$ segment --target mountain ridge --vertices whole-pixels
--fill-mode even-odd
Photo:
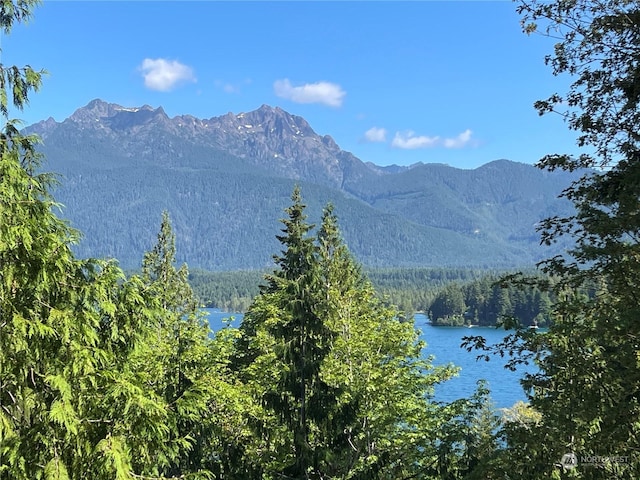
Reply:
[[[356,256],[365,264],[380,266],[482,266],[529,265],[547,256],[541,248],[534,227],[545,216],[568,213],[568,202],[555,198],[572,179],[567,174],[543,172],[530,165],[500,159],[467,171],[442,164],[419,163],[406,167],[368,164],[340,148],[330,135],[318,135],[304,118],[289,113],[279,107],[264,105],[250,112],[200,119],[190,115],[168,116],[162,107],[125,107],[95,99],[61,122],[49,118],[24,129],[41,136],[48,169],[61,173],[65,178],[55,197],[67,206],[64,215],[85,234],[85,240],[77,249],[86,256],[112,256],[120,259],[125,267],[134,267],[153,240],[153,233],[162,208],[172,212],[183,260],[196,267],[213,269],[260,268],[268,265],[277,245],[273,240],[294,183],[301,184],[313,218],[318,219],[322,205],[328,201],[335,203],[345,238]]]
[[[126,107],[96,99],[74,112],[67,120],[56,122],[59,127],[73,122],[79,129],[95,131],[97,135],[112,136],[116,133],[129,139],[128,148],[135,141],[142,142],[146,141],[145,135],[149,128],[163,129],[165,133],[176,136],[188,135],[201,146],[222,149],[228,153],[247,160],[259,167],[266,162],[280,175],[296,179],[309,179],[339,188],[344,183],[344,170],[349,170],[352,175],[365,176],[370,170],[352,154],[341,150],[330,135],[317,135],[304,118],[290,114],[279,107],[264,105],[253,111],[239,114],[229,113],[207,119],[199,119],[190,115],[180,115],[170,118],[161,106],[155,109],[147,105],[140,107]],[[28,127],[27,131],[41,134],[45,142],[53,127],[49,120],[45,120],[46,128],[39,122]]]

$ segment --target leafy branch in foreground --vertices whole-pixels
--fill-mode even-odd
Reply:
[[[564,154],[548,155],[540,161],[541,168],[583,171],[583,176],[562,193],[575,205],[575,216],[549,218],[542,223],[542,241],[549,245],[564,235],[575,239],[575,247],[562,256],[556,256],[540,264],[541,271],[557,279],[553,285],[544,285],[557,300],[551,312],[552,324],[547,332],[537,333],[518,330],[501,344],[488,350],[499,355],[514,355],[511,364],[531,360],[537,364],[538,371],[525,377],[523,384],[530,392],[531,405],[541,416],[525,436],[507,431],[506,441],[510,448],[521,449],[527,444],[528,457],[513,458],[511,468],[522,478],[560,477],[569,475],[560,461],[564,454],[573,453],[579,458],[627,459],[623,462],[607,460],[585,465],[580,464],[569,473],[573,478],[637,478],[640,474],[640,335],[638,290],[640,286],[640,245],[638,241],[640,201],[640,109],[640,9],[637,2],[625,0],[588,1],[584,0],[518,1],[526,33],[538,32],[558,38],[554,50],[546,59],[555,74],[569,74],[574,80],[565,95],[555,94],[535,104],[541,114],[560,110],[570,128],[579,133],[578,145],[590,149],[590,153],[574,157]],[[476,342],[486,352],[486,345]]]

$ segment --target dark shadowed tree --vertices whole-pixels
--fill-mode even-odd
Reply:
[[[548,333],[518,332],[499,348],[500,352],[517,352],[513,363],[535,358],[540,372],[526,377],[525,385],[534,389],[531,403],[542,419],[527,431],[529,455],[524,464],[515,457],[511,469],[522,472],[521,479],[567,475],[559,461],[565,453],[574,453],[580,457],[604,459],[592,465],[580,465],[570,471],[573,478],[637,478],[640,474],[640,351],[638,339],[640,335],[640,304],[637,293],[640,286],[640,195],[640,7],[636,1],[619,0],[599,1],[573,0],[539,1],[518,1],[526,33],[541,33],[557,39],[554,51],[545,58],[555,75],[567,74],[574,80],[566,94],[556,94],[536,103],[539,114],[559,112],[578,135],[578,144],[588,152],[578,157],[562,154],[551,154],[539,161],[542,168],[582,171],[583,176],[562,194],[575,205],[575,215],[566,218],[552,217],[542,223],[542,242],[553,243],[563,236],[571,236],[576,246],[565,255],[549,259],[541,264],[542,270],[558,280],[552,284],[520,278],[515,282],[536,284],[550,289],[557,300],[551,316],[553,323]],[[515,435],[507,440],[520,445],[525,435]]]
[[[318,474],[327,454],[319,440],[321,427],[330,411],[336,407],[336,391],[320,377],[320,367],[330,348],[335,335],[319,315],[319,271],[317,261],[317,248],[308,233],[312,226],[307,223],[299,187],[292,194],[293,205],[286,209],[287,217],[283,221],[282,235],[277,236],[283,247],[281,254],[274,257],[277,269],[266,277],[267,283],[246,314],[241,328],[243,335],[240,346],[241,361],[247,377],[264,389],[261,393],[266,410],[281,422],[287,433],[278,437],[277,462],[282,474],[294,478],[309,478]]]

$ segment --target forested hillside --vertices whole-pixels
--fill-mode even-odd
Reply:
[[[47,159],[46,168],[61,174],[63,180],[55,195],[65,207],[61,213],[86,235],[75,251],[80,255],[118,258],[123,268],[136,268],[136,262],[154,239],[147,218],[154,218],[166,209],[171,213],[181,248],[178,258],[193,267],[211,270],[257,269],[267,267],[277,243],[267,235],[277,227],[281,209],[295,183],[302,186],[308,199],[310,218],[319,222],[322,206],[331,201],[341,213],[345,240],[359,261],[370,267],[433,266],[487,268],[529,265],[567,246],[565,240],[552,248],[541,248],[536,227],[543,218],[570,213],[569,202],[556,197],[570,182],[572,174],[542,172],[532,166],[504,160],[491,162],[475,170],[462,170],[439,164],[419,164],[404,169],[384,169],[369,165],[341,150],[330,137],[317,135],[303,118],[291,115],[278,107],[263,106],[255,111],[205,119],[183,116],[169,118],[161,108],[143,107],[130,108],[95,100],[60,123],[50,119],[25,129],[43,137],[42,151]]]
[[[549,325],[554,298],[548,292],[534,286],[528,288],[504,284],[500,279],[511,272],[462,269],[423,268],[367,269],[363,272],[375,288],[378,296],[384,302],[398,306],[408,315],[418,311],[425,312],[434,325],[459,326],[475,325],[484,326],[495,326],[501,322],[513,320],[520,325],[545,327]],[[265,282],[263,277],[269,272],[254,270],[247,271],[213,272],[198,270],[190,272],[189,282],[202,305],[232,312],[245,312]],[[583,293],[593,296],[593,288]]]
[[[427,310],[434,325],[460,326],[465,325],[494,326],[498,324],[507,322],[526,327],[544,327],[549,325],[553,304],[555,300],[548,292],[534,286],[526,288],[522,286],[504,285],[497,276],[487,276],[478,280],[465,284],[454,282],[439,290],[434,297]]]

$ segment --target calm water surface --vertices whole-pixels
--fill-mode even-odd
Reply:
[[[476,388],[476,382],[481,379],[486,380],[491,391],[491,397],[495,407],[500,408],[510,407],[517,401],[526,401],[526,396],[518,381],[525,369],[513,372],[504,368],[504,360],[499,358],[491,359],[488,363],[483,360],[476,361],[477,352],[468,352],[460,347],[463,337],[473,335],[483,335],[487,340],[487,344],[493,344],[499,342],[505,335],[505,331],[487,327],[468,328],[454,327],[434,327],[427,323],[427,318],[421,314],[415,314],[415,325],[422,333],[422,339],[428,344],[423,354],[434,356],[433,365],[440,365],[452,363],[462,369],[458,376],[437,387],[436,392],[436,399],[443,401],[450,401],[472,395]],[[232,326],[238,327],[243,317],[242,313],[228,313],[213,309],[204,309],[208,312],[211,329],[215,331],[223,327],[226,319],[234,318],[231,322]]]

